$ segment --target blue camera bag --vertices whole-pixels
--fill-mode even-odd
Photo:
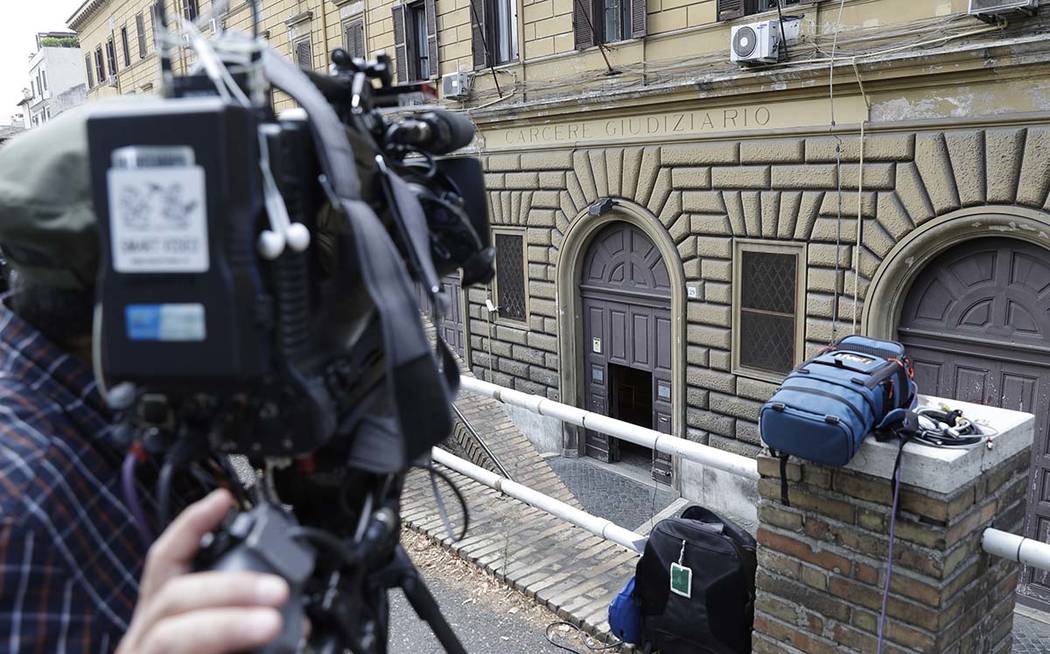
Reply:
[[[643,636],[642,631],[642,625],[639,600],[635,597],[635,577],[631,577],[625,586],[610,604],[608,612],[608,620],[611,632],[618,638],[626,643],[641,644]]]
[[[794,455],[806,460],[822,464],[840,466],[849,462],[869,432],[886,428],[901,420],[916,399],[910,376],[910,365],[900,343],[859,336],[849,336],[840,340],[790,373],[778,390],[763,406],[760,413],[760,428],[762,439],[773,450],[781,455]]]

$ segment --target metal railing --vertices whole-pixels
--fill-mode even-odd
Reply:
[[[463,426],[470,434],[493,464],[505,478],[511,479],[510,473],[488,446],[484,439],[454,403],[451,407]]]
[[[612,436],[667,454],[754,480],[759,480],[757,463],[754,459],[698,443],[557,402],[544,397],[520,392],[470,377],[464,376],[461,380],[461,389],[492,398],[509,405],[515,406],[574,425]]]
[[[759,479],[756,460],[567,405],[539,396],[525,393],[473,378],[464,376],[461,380],[461,388],[535,413],[618,438],[750,479]],[[501,477],[441,450],[435,449],[435,460],[464,475],[568,521],[606,539],[611,540],[640,553],[644,548],[645,537],[618,526],[608,520],[596,517],[543,494]],[[989,527],[982,533],[982,548],[987,553],[1045,571],[1050,571],[1050,544]]]
[[[637,553],[642,553],[647,541],[646,537],[619,526],[607,519],[595,516],[554,498],[503,477],[443,450],[435,447],[432,452],[434,461],[469,478],[479,482],[511,497],[551,514],[602,538],[619,544]]]

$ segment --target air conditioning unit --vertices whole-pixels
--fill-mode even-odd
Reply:
[[[988,18],[1008,13],[1019,12],[1034,14],[1039,5],[1039,0],[969,0],[969,6],[968,13],[979,18]]]
[[[442,76],[442,97],[449,99],[461,99],[469,96],[472,86],[473,76],[464,72],[456,72]]]
[[[780,28],[778,21],[771,20],[734,26],[731,31],[731,61],[735,63],[747,64],[768,63],[774,63],[779,60]]]

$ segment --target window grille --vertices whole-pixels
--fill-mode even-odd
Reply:
[[[519,234],[504,234],[496,233],[495,238],[495,246],[497,250],[496,283],[497,302],[500,317],[524,322],[527,318],[526,295],[524,272],[523,237]]]
[[[797,327],[798,253],[742,249],[739,253],[739,260],[738,352],[738,364],[742,367],[780,374],[790,372],[796,360]]]

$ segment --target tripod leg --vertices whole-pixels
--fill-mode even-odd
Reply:
[[[468,654],[441,612],[439,606],[417,570],[399,544],[395,554],[396,564],[400,569],[397,584],[401,587],[410,604],[420,618],[428,624],[442,646],[448,654]]]

